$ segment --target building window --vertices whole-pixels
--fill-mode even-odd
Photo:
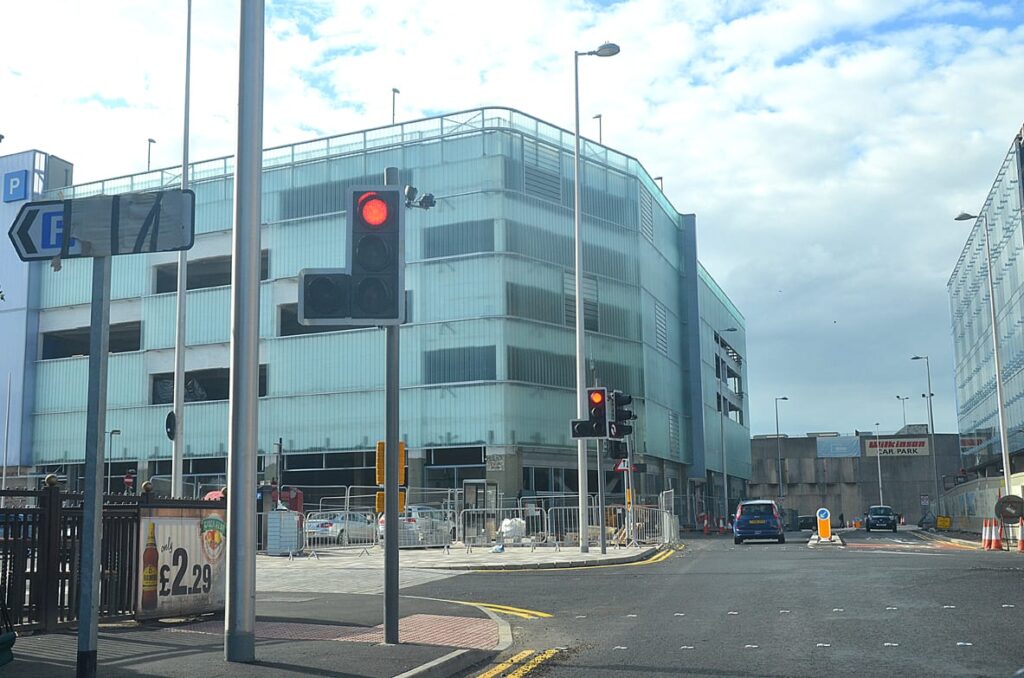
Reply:
[[[429,384],[452,383],[479,381],[496,381],[496,346],[489,346],[476,346],[428,351],[424,353],[424,383]]]
[[[81,327],[72,329],[43,333],[41,359],[46,360],[89,355],[89,327]],[[109,353],[117,353],[139,351],[141,347],[141,321],[111,324],[109,331]]]
[[[597,281],[593,278],[584,275],[582,281],[583,292],[584,322],[585,330],[596,331],[600,330],[599,315],[598,290]],[[575,326],[576,319],[575,308],[576,301],[574,272],[564,271],[563,278],[564,315],[566,325]]]
[[[187,279],[186,289],[190,290],[231,285],[232,256],[222,256],[194,260],[188,262],[186,271]],[[155,266],[155,293],[159,294],[177,291],[177,262]],[[261,252],[260,271],[260,280],[269,280],[269,253],[266,249]]]
[[[423,257],[427,259],[481,252],[494,252],[494,236],[495,224],[494,219],[454,223],[425,228],[423,232]]]
[[[228,368],[216,368],[212,369],[189,371],[185,373],[185,402],[199,402],[228,400],[230,391],[230,372]],[[151,404],[171,404],[173,400],[174,384],[173,373],[151,374],[152,380]],[[258,397],[264,397],[267,393],[267,365],[259,365],[259,376]]]
[[[640,210],[640,230],[643,236],[653,245],[654,243],[654,222],[653,199],[651,195],[645,188],[641,187],[639,191],[640,198],[639,202]]]
[[[509,346],[507,350],[508,374],[508,380],[568,388],[575,384],[575,358],[570,355],[564,355],[546,351]]]

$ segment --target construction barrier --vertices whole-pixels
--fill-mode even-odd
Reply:
[[[357,549],[363,551],[376,546],[379,540],[379,533],[377,515],[371,511],[359,511],[330,510],[307,513],[304,521],[305,551],[309,555],[331,551],[346,549]]]

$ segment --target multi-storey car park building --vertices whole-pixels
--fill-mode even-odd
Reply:
[[[285,482],[301,486],[373,485],[373,443],[383,437],[384,333],[376,328],[338,329],[300,326],[296,320],[297,274],[302,268],[339,266],[345,257],[344,194],[349,186],[380,183],[385,166],[399,167],[402,182],[436,195],[437,207],[407,212],[406,324],[401,329],[401,435],[409,450],[410,485],[458,488],[465,479],[493,478],[507,496],[576,491],[576,448],[568,424],[575,415],[572,134],[515,110],[490,107],[270,149],[264,152],[259,395],[259,453],[266,458],[281,438]],[[734,499],[751,475],[744,318],[696,259],[695,215],[678,213],[636,159],[584,139],[581,177],[586,343],[590,379],[636,396],[635,450],[648,465],[642,481],[647,494],[674,487],[686,512],[708,506],[721,492],[724,443]],[[0,306],[3,334],[25,348],[0,355],[0,367],[17,375],[14,458],[40,472],[58,470],[75,486],[83,471],[90,265],[87,260],[68,260],[59,273],[44,265],[20,265],[7,245],[2,255],[9,300]],[[108,426],[121,432],[110,439],[115,492],[129,467],[154,476],[169,474],[171,447],[163,427],[171,404],[175,324],[176,254],[155,254],[113,258]],[[225,473],[227,438],[232,195],[232,157],[195,163],[190,171],[197,202],[197,238],[188,256],[185,474],[192,481],[216,483]],[[64,198],[175,187],[179,170],[170,168],[60,189]],[[1,158],[6,172],[24,166],[38,175],[39,152]],[[53,196],[65,183],[48,176],[23,198]],[[20,202],[3,203],[5,224],[11,222]]]
[[[988,265],[983,228],[987,227],[989,233],[1004,395],[1006,426],[1013,474],[1024,471],[1024,383],[1024,232],[1022,228],[1022,168],[1021,137],[1019,133],[1011,144],[980,210],[947,285],[950,300],[960,441],[965,469],[993,476],[1002,476],[1001,446],[996,402],[995,367],[987,276]]]

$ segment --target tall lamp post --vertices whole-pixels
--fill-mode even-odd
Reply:
[[[583,279],[583,246],[581,230],[580,199],[580,128],[579,85],[579,56],[611,57],[619,53],[620,47],[613,43],[604,43],[597,50],[581,52],[574,50],[574,84],[575,106],[574,153],[574,236],[575,252],[574,259],[576,359],[577,375],[576,387],[577,403],[577,419],[585,419],[587,414],[586,397],[586,363],[584,349],[584,313],[582,277]],[[578,439],[578,473],[580,553],[589,553],[589,530],[587,509],[588,489],[587,444],[585,439]]]
[[[911,398],[908,396],[903,396],[897,395],[896,398],[900,401],[902,405],[903,423],[905,429],[907,425],[906,414],[906,401]],[[916,357],[912,359],[917,359]]]
[[[397,88],[392,87],[392,125],[394,125],[396,121],[396,97],[401,91]]]
[[[151,168],[151,148],[154,143],[156,143],[155,139],[149,137],[147,141],[148,142],[147,147],[147,173]]]
[[[779,412],[778,405],[779,401],[788,401],[788,397],[783,396],[781,397],[775,397],[775,416],[776,430],[777,452],[778,468],[779,490],[779,494],[780,500],[784,495],[784,488],[781,455],[781,440],[779,422]]]
[[[595,115],[592,117],[598,121],[599,135],[599,144],[603,144],[603,117],[600,113]]]
[[[879,502],[880,505],[884,505],[882,482],[881,461],[880,463],[881,455],[881,451],[879,435],[879,424],[877,421],[875,424],[876,459],[877,463]]]
[[[1000,435],[1000,441],[1004,480],[1004,495],[1011,495],[1011,472],[1002,378],[1002,366],[997,323],[996,303],[994,291],[994,279],[992,269],[992,259],[987,216],[978,216],[962,212],[954,220],[959,221],[984,219],[983,231],[987,266],[987,277],[991,323],[991,331],[994,355],[995,380],[997,407],[997,416]]]
[[[724,396],[722,384],[727,380],[727,369],[724,361],[719,354],[718,349],[721,343],[721,335],[726,332],[737,332],[737,327],[729,327],[717,331],[715,336],[716,342],[716,355],[718,359],[718,365],[719,373],[717,377],[718,387],[718,401],[720,416],[720,438],[722,462],[723,488],[723,517],[729,514],[729,500],[728,496],[729,490],[728,479],[726,446],[724,434],[724,421],[726,414],[726,401]]]
[[[933,476],[935,488],[935,495],[934,500],[936,507],[939,500],[940,494],[939,476],[937,470],[937,450],[935,444],[933,410],[932,402],[933,396],[930,371],[930,362],[928,356],[915,355],[910,360],[924,360],[926,365],[927,381],[927,393],[923,394],[927,400],[927,404],[929,423],[929,441],[933,463]]]
[[[111,491],[112,461],[113,454],[112,449],[112,439],[115,435],[120,436],[121,432],[119,429],[115,429],[108,432],[107,459],[107,476],[106,491],[109,495]]]

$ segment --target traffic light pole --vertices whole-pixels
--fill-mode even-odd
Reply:
[[[608,439],[597,440],[597,467],[598,501],[599,514],[598,521],[599,529],[600,533],[599,538],[600,550],[601,554],[607,554],[606,533],[605,494],[605,487],[602,457],[608,448]]]
[[[638,545],[635,538],[635,532],[634,507],[636,500],[633,466],[634,462],[633,447],[633,435],[628,435],[625,440],[627,452],[627,471],[626,471],[630,497],[627,503],[627,519],[629,523],[628,533],[630,546]]]
[[[386,365],[385,396],[386,402],[385,425],[385,481],[384,572],[384,643],[389,644],[399,644],[399,546],[398,534],[399,474],[399,371],[400,341],[398,325],[387,325],[386,330]],[[389,167],[384,172],[384,185],[397,186],[399,182],[399,168]],[[404,291],[398,290],[401,304]]]

